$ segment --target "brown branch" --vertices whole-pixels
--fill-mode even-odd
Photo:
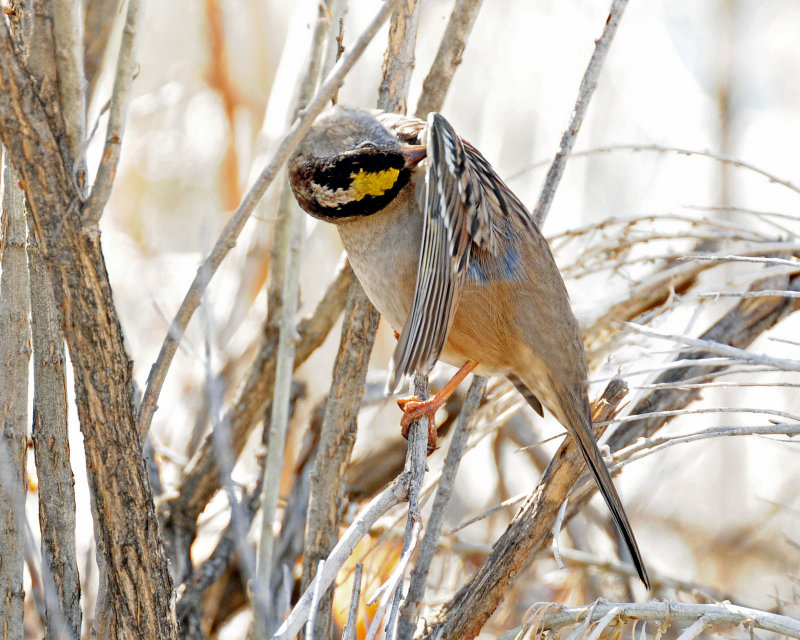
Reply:
[[[424,81],[420,98],[417,107],[415,115],[424,120],[429,112],[441,110],[454,74],[457,68],[461,64],[463,52],[483,0],[456,0],[435,59]]]
[[[177,497],[165,505],[163,530],[172,548],[170,555],[176,565],[175,573],[179,580],[185,580],[191,565],[185,560],[194,537],[195,522],[213,496],[220,488],[219,468],[214,445],[221,439],[212,432],[206,438],[198,451],[187,466],[179,483]],[[236,460],[242,452],[252,430],[269,408],[273,391],[277,342],[276,335],[266,332],[266,328],[258,354],[240,387],[233,405],[218,424],[214,426],[214,431],[227,430],[227,436],[223,435],[228,441],[232,458]],[[296,327],[299,337],[295,349],[294,368],[300,366],[325,339],[345,307],[349,285],[355,279],[351,268],[345,261],[311,316],[301,321]]]
[[[75,638],[80,637],[82,614],[80,604],[81,590],[77,565],[75,541],[75,515],[76,507],[68,434],[64,339],[61,329],[61,314],[56,304],[44,262],[32,236],[28,245],[28,266],[30,277],[30,292],[34,362],[34,389],[33,440],[38,481],[39,512],[46,609],[46,637],[51,640],[67,636]]]
[[[140,18],[140,0],[128,0],[128,6],[120,44],[112,94],[110,104],[104,149],[90,195],[83,208],[83,215],[90,224],[99,221],[110,196],[121,153],[121,148],[132,84],[134,79],[136,63],[135,54],[136,36]]]
[[[420,11],[421,0],[406,0],[397,5],[390,22],[388,45],[384,55],[383,73],[378,95],[378,107],[382,110],[406,114],[407,108],[406,101],[415,59],[414,54]]]
[[[343,479],[354,445],[357,425],[356,421],[379,316],[370,302],[361,294],[361,285],[354,279],[351,285],[338,354],[334,364],[331,387],[325,409],[315,463],[312,471],[303,559],[303,579],[301,588],[305,590],[315,575],[319,561],[326,558],[338,539],[339,507],[341,499]],[[318,607],[316,626],[322,637],[329,637],[330,614],[333,592],[330,588],[325,593]]]
[[[113,300],[97,228],[80,226],[80,217],[75,214],[78,198],[71,176],[71,167],[65,164],[52,124],[27,73],[15,55],[6,23],[0,24],[0,135],[25,189],[33,221],[33,230],[65,312],[66,335],[74,372],[76,402],[84,440],[90,489],[96,517],[95,534],[107,566],[106,585],[112,610],[108,637],[177,637],[177,627],[170,607],[171,583],[158,532],[158,527],[136,427],[131,366]]]
[[[0,430],[0,547],[2,554],[0,565],[0,610],[4,612],[0,635],[10,640],[21,640],[23,636],[23,606],[25,597],[23,586],[25,512],[24,508],[27,483],[25,464],[27,449],[27,424],[28,366],[30,354],[29,314],[27,301],[28,275],[25,253],[26,237],[23,197],[14,172],[6,158],[3,177],[2,222],[0,233],[2,241],[2,271],[0,275]]]
[[[105,0],[88,0],[84,5],[83,53],[84,73],[88,85],[87,92],[87,102],[93,95],[102,70],[103,59],[114,23],[119,11],[118,3]]]
[[[441,478],[438,485],[425,535],[421,544],[418,558],[411,576],[411,581],[401,612],[397,638],[411,638],[417,625],[420,604],[425,592],[430,565],[438,548],[439,540],[457,471],[471,432],[473,416],[485,393],[487,382],[486,378],[475,376],[462,409],[458,418],[454,435],[450,445]]]

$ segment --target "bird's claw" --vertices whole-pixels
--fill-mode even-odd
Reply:
[[[442,406],[443,402],[434,398],[424,401],[415,396],[399,399],[396,401],[404,414],[401,420],[401,435],[408,440],[408,435],[411,424],[423,417],[428,417],[428,454],[432,453],[437,447],[438,433],[435,421],[435,415],[437,410]]]

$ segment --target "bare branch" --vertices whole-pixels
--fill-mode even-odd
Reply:
[[[128,0],[128,7],[118,57],[106,131],[106,139],[104,149],[90,195],[83,208],[83,216],[90,224],[99,221],[110,195],[120,156],[122,140],[136,63],[136,37],[139,24],[140,0]]]
[[[299,276],[302,245],[305,234],[305,214],[295,206],[288,185],[285,181],[282,186],[279,209],[272,247],[270,282],[268,295],[269,311],[268,323],[277,328],[278,336],[273,397],[269,427],[269,444],[265,465],[265,479],[261,499],[262,525],[257,550],[257,569],[256,578],[260,583],[260,588],[270,591],[269,581],[273,568],[273,553],[274,549],[273,526],[277,509],[281,473],[283,466],[286,430],[288,425],[292,377],[295,354],[294,334],[299,292]],[[309,62],[303,78],[292,118],[295,119],[313,96],[320,68],[327,23],[326,7],[320,2],[309,54]],[[252,636],[257,640],[264,638],[276,625],[276,620],[263,620],[256,617]]]
[[[170,516],[173,520],[172,525],[181,528],[194,522],[220,487],[219,471],[215,450],[216,437],[213,432],[223,428],[230,429],[230,450],[233,457],[238,458],[255,423],[263,417],[271,398],[274,381],[276,342],[265,335],[258,354],[239,390],[233,405],[214,428],[187,467],[178,485],[178,496],[170,503]],[[346,304],[348,291],[354,276],[349,263],[344,262],[311,316],[301,321],[296,328],[299,336],[295,350],[295,368],[302,364],[324,340],[339,317]]]
[[[379,317],[357,280],[353,279],[349,293],[338,354],[334,365],[330,392],[326,403],[315,464],[312,472],[303,556],[303,589],[309,585],[314,576],[313,567],[331,551],[338,536],[339,507],[342,493],[342,482],[355,440],[358,410]],[[326,591],[319,609],[317,629],[328,632],[332,594]]]
[[[83,46],[81,38],[81,25],[78,19],[79,13],[77,4],[69,0],[53,0],[53,14],[56,58],[61,109],[72,155],[71,159],[77,169],[83,171],[83,162],[81,158],[86,132],[86,94],[84,85]],[[78,176],[79,183],[83,180],[83,176]]]
[[[107,636],[136,634],[167,639],[177,637],[177,626],[170,608],[171,586],[139,440],[135,431],[135,408],[132,395],[132,369],[113,300],[97,229],[82,227],[83,220],[73,213],[79,200],[75,185],[55,134],[64,135],[56,120],[49,117],[26,69],[22,67],[11,46],[6,23],[2,21],[0,34],[0,136],[25,187],[33,222],[32,227],[65,313],[66,334],[75,378],[76,402],[84,439],[98,547],[107,566],[107,586],[112,613]],[[137,602],[136,613],[128,605]]]
[[[382,110],[405,114],[407,110],[407,98],[411,75],[414,67],[416,38],[419,21],[421,0],[406,0],[397,5],[390,22],[388,46],[384,55],[383,74],[378,94],[378,105]]]
[[[68,433],[64,340],[61,330],[61,315],[56,305],[46,267],[31,233],[28,243],[28,267],[30,275],[30,289],[34,370],[33,440],[38,480],[39,512],[46,609],[46,636],[48,640],[57,640],[66,636],[80,638],[82,612],[80,607],[81,590],[77,566],[75,536],[75,512],[76,508]]]
[[[312,582],[305,591],[287,619],[274,636],[275,640],[289,640],[295,637],[302,628],[309,615],[311,602],[316,583],[320,582],[320,589],[327,589],[344,563],[352,554],[358,541],[366,534],[380,517],[393,507],[407,499],[410,480],[408,474],[402,474],[381,493],[366,505],[345,532],[342,537],[327,557],[323,571],[317,574]]]
[[[612,603],[596,602],[590,607],[565,607],[552,603],[536,603],[530,613],[534,623],[508,638],[520,639],[533,629],[535,635],[547,631],[554,631],[586,621],[593,623],[603,620],[612,612],[616,611],[612,617],[616,619],[614,626],[618,627],[631,620],[656,622],[669,625],[677,621],[702,621],[703,627],[727,627],[742,625],[748,628],[762,629],[793,638],[800,638],[800,621],[791,617],[727,603],[713,604],[695,604],[653,600],[646,603]]]
[[[778,184],[800,194],[800,187],[791,182],[766,171],[757,166],[738,158],[703,150],[698,150],[657,145],[612,145],[573,153],[573,157],[587,156],[602,153],[607,153],[619,151],[630,151],[634,152],[649,151],[661,153],[673,153],[684,156],[698,156],[708,158],[724,164],[744,169],[761,175],[772,183]]]
[[[595,42],[595,49],[582,79],[578,95],[570,122],[563,135],[557,152],[546,177],[538,202],[532,214],[533,219],[540,229],[548,213],[572,148],[573,147],[596,86],[606,56],[624,11],[627,5],[627,0],[613,0],[601,37]]]
[[[118,3],[105,0],[89,0],[84,3],[83,53],[84,73],[88,85],[87,94],[87,103],[94,94],[96,84],[101,74],[103,59],[115,19],[119,11]]]
[[[461,64],[463,52],[483,0],[456,0],[434,61],[424,81],[421,95],[417,107],[415,115],[424,120],[429,112],[441,110],[454,74],[457,68]]]
[[[25,501],[27,489],[27,474],[25,468],[27,448],[27,424],[28,366],[30,355],[30,335],[28,301],[28,272],[25,255],[26,241],[24,198],[15,173],[6,157],[4,161],[1,238],[2,271],[0,275],[0,393],[0,427],[2,431],[0,439],[0,541],[2,560],[0,564],[0,608],[3,612],[3,637],[12,640],[23,640],[23,607],[25,595],[23,588]]]
[[[363,563],[357,563],[354,571],[352,596],[346,624],[342,633],[342,640],[355,640],[356,636],[356,631],[358,612],[358,605],[360,597]]]
[[[484,377],[476,376],[472,382],[462,409],[456,422],[456,426],[435,496],[425,534],[422,541],[410,584],[401,613],[398,631],[398,638],[412,637],[419,617],[420,603],[424,595],[430,566],[438,547],[442,528],[457,472],[471,431],[473,416],[484,395],[487,381]]]
[[[757,365],[766,365],[780,370],[793,371],[800,371],[800,361],[774,357],[761,354],[754,354],[744,349],[706,339],[699,339],[681,335],[666,333],[633,323],[626,323],[626,326],[636,332],[646,336],[668,340],[693,347],[704,353],[711,353],[726,357],[738,362],[742,362]],[[773,299],[779,296],[769,296]],[[792,296],[786,296],[789,300]]]

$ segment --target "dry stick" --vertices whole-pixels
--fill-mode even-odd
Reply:
[[[324,570],[317,574],[312,582],[305,591],[288,617],[273,638],[277,640],[292,640],[302,628],[309,615],[313,592],[318,582],[321,589],[327,589],[332,583],[338,572],[354,551],[357,544],[369,531],[379,518],[392,508],[407,499],[410,481],[408,474],[404,473],[399,476],[382,492],[366,505],[350,525],[326,559]]]
[[[273,527],[277,509],[286,435],[289,419],[289,410],[295,355],[294,333],[299,294],[299,279],[302,245],[305,232],[305,213],[295,207],[285,180],[282,186],[277,222],[275,226],[270,263],[271,267],[269,290],[269,321],[277,326],[278,335],[273,396],[269,426],[269,444],[265,463],[265,478],[261,498],[262,525],[257,548],[256,584],[250,591],[266,593],[269,602],[274,601],[269,582],[273,567],[274,540]],[[320,3],[309,54],[309,60],[292,115],[293,121],[313,96],[320,69],[326,29],[326,8]],[[277,616],[274,621],[255,617],[252,636],[256,640],[263,638],[276,626]],[[277,612],[267,612],[271,618]]]
[[[610,469],[613,473],[623,466],[673,446],[712,438],[746,436],[771,436],[784,435],[791,438],[800,435],[800,425],[796,424],[777,423],[775,424],[744,427],[720,426],[701,431],[683,435],[658,438],[648,438],[619,452],[614,458],[618,460]]]
[[[53,0],[53,25],[55,40],[55,55],[58,73],[58,83],[61,107],[75,171],[80,172],[85,170],[84,162],[81,156],[86,133],[86,100],[84,86],[83,43],[81,37],[81,25],[78,19],[79,15],[76,4],[70,0]],[[77,176],[79,184],[85,176]]]
[[[358,606],[360,597],[362,573],[363,569],[363,563],[356,563],[353,579],[353,588],[350,606],[348,612],[348,618],[341,636],[342,640],[355,640],[356,636],[356,630],[358,618]]]
[[[140,435],[143,439],[149,429],[163,383],[179,342],[211,279],[224,258],[233,246],[251,213],[290,155],[334,93],[338,90],[347,74],[370,42],[399,0],[386,0],[379,11],[357,41],[335,66],[301,116],[296,120],[283,139],[267,165],[245,195],[241,203],[223,230],[214,248],[201,265],[175,317],[148,378],[148,383],[140,409],[139,426]]]
[[[411,553],[416,548],[422,525],[422,518],[420,510],[420,499],[426,468],[426,460],[428,452],[429,417],[424,417],[410,424],[408,435],[408,444],[405,468],[411,478],[408,500],[408,513],[400,563],[407,562]],[[396,618],[402,593],[404,570],[395,589],[390,615],[384,630],[386,638],[394,638],[394,622]],[[414,381],[414,395],[421,398],[428,398],[430,393],[426,376],[416,375]],[[376,613],[375,625],[377,631],[377,624],[380,619]]]
[[[384,56],[383,73],[378,95],[378,107],[383,110],[399,113],[406,113],[407,107],[406,102],[415,58],[414,53],[422,0],[407,0],[397,6],[392,16],[390,25],[388,45]]]
[[[0,565],[0,598],[3,614],[3,637],[12,640],[22,640],[24,593],[23,589],[25,498],[27,487],[25,465],[27,420],[28,366],[30,351],[28,300],[27,291],[29,287],[25,251],[26,237],[23,195],[8,157],[4,161],[0,255],[2,259],[2,271],[0,275],[0,392],[0,504],[0,547],[2,554]]]
[[[454,74],[461,62],[467,39],[471,31],[483,0],[456,0],[435,59],[423,83],[422,94],[418,103],[415,115],[424,120],[429,112],[441,110]]]
[[[234,458],[238,457],[243,449],[253,427],[263,416],[272,393],[274,380],[276,344],[265,335],[259,352],[239,390],[233,405],[214,428],[188,466],[178,486],[178,496],[170,505],[171,517],[176,521],[192,525],[209,501],[220,487],[218,466],[214,449],[216,440],[214,432],[225,428],[229,429],[231,451]],[[331,283],[311,316],[301,321],[296,328],[299,337],[295,350],[295,368],[302,364],[325,339],[344,308],[350,284],[355,277],[348,263],[343,262],[338,274]]]
[[[573,157],[583,156],[620,151],[631,151],[635,152],[646,151],[653,151],[661,153],[673,153],[686,156],[698,156],[708,158],[723,164],[749,170],[762,176],[772,183],[780,185],[800,194],[800,186],[796,185],[790,181],[779,177],[755,165],[735,157],[714,153],[704,150],[697,150],[675,147],[669,147],[657,145],[629,145],[619,144],[574,153]]]
[[[46,636],[47,640],[68,636],[74,638],[80,637],[81,623],[81,593],[75,546],[75,511],[76,507],[68,438],[67,403],[65,380],[65,357],[60,318],[45,265],[32,233],[28,239],[28,267],[30,278],[30,292],[34,365],[34,387],[33,440],[38,481],[39,515],[41,538],[42,572],[45,578]]]
[[[311,475],[309,502],[304,540],[302,588],[306,588],[316,573],[312,569],[329,554],[337,539],[339,514],[342,491],[342,482],[352,451],[356,436],[357,418],[379,316],[365,295],[357,279],[352,280],[343,324],[339,350],[334,365],[330,390],[324,411],[317,453]],[[332,591],[325,590],[319,607],[316,627],[322,637],[328,637]]]
[[[487,383],[487,378],[476,376],[471,385],[457,422],[433,503],[425,535],[422,541],[408,591],[401,612],[397,638],[412,638],[419,616],[420,604],[425,592],[427,578],[431,562],[437,550],[442,527],[449,502],[458,468],[469,438],[473,416],[484,395]]]
[[[760,354],[754,354],[744,349],[710,340],[693,338],[688,336],[667,333],[655,330],[633,323],[626,323],[626,326],[636,332],[646,336],[668,340],[693,347],[697,350],[707,354],[714,354],[734,359],[738,362],[744,362],[757,365],[767,365],[779,370],[794,371],[800,371],[800,361],[774,357]],[[794,296],[785,296],[788,302]]]
[[[121,144],[136,64],[136,37],[140,15],[140,0],[128,0],[128,7],[119,50],[106,132],[106,139],[102,158],[93,184],[91,193],[83,208],[84,219],[90,224],[98,222],[109,199],[121,152]]]
[[[595,603],[591,609],[587,607],[565,607],[552,603],[540,603],[534,606],[539,609],[546,609],[539,615],[535,609],[531,614],[536,621],[532,625],[523,629],[514,638],[521,638],[533,628],[536,636],[544,631],[555,631],[584,621],[589,613],[589,622],[596,622],[604,618],[615,608],[619,608],[618,616],[623,620],[648,621],[667,623],[678,621],[694,621],[704,617],[709,625],[722,627],[721,631],[733,625],[742,625],[746,627],[762,629],[793,638],[800,638],[800,620],[787,616],[726,603],[716,604],[694,604],[653,600],[646,603]]]
[[[627,0],[612,0],[610,11],[602,35],[596,42],[595,49],[582,79],[578,95],[570,122],[562,137],[558,150],[548,172],[537,204],[532,215],[538,227],[541,228],[548,213],[566,165],[567,160],[576,139],[596,86],[607,53],[627,4]]]
[[[92,96],[101,73],[103,59],[108,41],[118,14],[118,4],[103,0],[90,0],[84,3],[83,54],[84,75],[87,83],[87,89],[86,94],[88,103]]]

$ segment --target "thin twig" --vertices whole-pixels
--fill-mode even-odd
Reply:
[[[315,637],[315,623],[317,615],[317,611],[319,606],[321,593],[320,586],[320,582],[316,582],[314,587],[309,615],[309,618],[306,624],[306,636],[307,640],[313,640]],[[325,563],[325,559],[319,561],[317,568],[317,573],[321,572]]]
[[[742,362],[759,365],[767,365],[779,370],[794,371],[800,371],[800,361],[774,357],[761,354],[754,354],[744,349],[705,339],[700,339],[677,334],[672,334],[655,330],[635,323],[624,323],[627,327],[645,336],[668,340],[689,346],[708,353],[712,353]]]
[[[537,632],[558,630],[585,620],[587,616],[593,622],[599,621],[615,608],[620,608],[619,619],[658,622],[693,621],[705,616],[709,626],[729,627],[731,625],[746,625],[795,638],[800,638],[800,620],[787,616],[735,605],[730,603],[710,604],[700,604],[653,600],[646,603],[595,603],[591,611],[586,607],[565,607],[552,603],[538,603],[534,607],[548,609],[536,622]],[[522,631],[515,637],[521,637]]]
[[[264,169],[245,195],[239,206],[223,230],[215,246],[199,268],[195,277],[181,304],[150,373],[146,390],[140,408],[138,428],[142,440],[148,431],[169,366],[191,318],[198,306],[201,298],[215,272],[236,241],[245,223],[289,156],[309,129],[330,98],[340,87],[345,77],[389,15],[400,0],[386,0],[376,15],[357,41],[337,63],[305,110],[288,131]]]
[[[401,559],[410,553],[411,548],[416,546],[422,523],[422,517],[420,511],[420,498],[426,470],[426,460],[428,452],[428,442],[429,418],[424,417],[410,424],[408,435],[408,445],[405,468],[405,472],[410,475],[411,481],[409,492],[409,505],[402,551]],[[392,609],[385,629],[386,637],[391,639],[401,594],[402,582],[397,590],[393,595]],[[430,393],[427,377],[417,374],[414,378],[414,396],[421,398],[428,398]],[[380,619],[376,616],[376,621]]]
[[[360,561],[356,565],[353,577],[353,589],[351,597],[351,601],[346,624],[342,633],[342,640],[355,640],[356,636],[356,630],[358,618],[359,601],[360,597],[363,565]]]
[[[81,154],[86,133],[86,111],[85,84],[83,58],[83,43],[81,35],[78,6],[69,0],[53,0],[53,16],[55,44],[55,56],[58,73],[58,82],[61,109],[72,155],[71,159],[74,165],[73,174],[84,170]],[[78,175],[79,186],[82,181],[82,176]]]
[[[473,380],[458,419],[433,503],[425,534],[422,541],[406,598],[402,608],[398,631],[398,638],[412,637],[419,615],[420,604],[424,596],[430,565],[437,550],[444,520],[452,493],[456,475],[472,429],[473,418],[485,392],[487,381],[484,377],[476,376]]]
[[[406,102],[412,73],[415,61],[415,46],[422,0],[407,0],[397,5],[391,19],[387,49],[384,54],[383,74],[378,94],[378,108],[388,111],[405,114],[407,110]]]
[[[534,221],[540,229],[548,213],[572,148],[573,147],[596,86],[606,56],[626,6],[628,0],[613,0],[601,37],[596,41],[595,48],[582,80],[570,122],[563,135],[557,152],[546,177],[539,199],[532,215]]]
[[[302,595],[289,616],[273,637],[276,640],[289,640],[295,637],[303,627],[309,615],[312,596],[317,583],[320,582],[320,589],[327,589],[333,581],[339,570],[352,554],[357,544],[383,514],[406,499],[408,495],[410,479],[408,475],[404,473],[364,507],[345,532],[327,558],[325,565]]]
[[[140,8],[140,0],[128,0],[128,7],[118,56],[107,125],[105,146],[89,198],[83,208],[83,216],[87,223],[94,224],[98,222],[109,199],[121,152],[121,147],[130,95],[136,67],[136,37],[139,24]]]
[[[645,145],[622,144],[618,145],[611,145],[574,153],[573,157],[620,151],[652,151],[662,153],[673,153],[686,156],[698,156],[708,158],[724,164],[746,169],[762,176],[772,183],[778,184],[800,194],[800,187],[791,182],[766,171],[757,166],[738,158],[703,150],[697,150],[657,145]]]
[[[778,424],[739,427],[725,426],[716,427],[701,431],[683,435],[658,438],[647,438],[621,450],[615,455],[615,459],[619,461],[610,468],[612,472],[623,466],[673,446],[712,438],[725,437],[756,436],[774,436],[783,435],[791,438],[800,435],[800,425],[794,424],[776,423]]]
[[[261,499],[262,525],[258,541],[256,578],[274,601],[269,582],[273,569],[274,538],[273,527],[277,508],[281,474],[283,468],[286,433],[288,425],[292,378],[295,358],[295,317],[297,312],[299,293],[299,277],[306,216],[294,204],[288,185],[285,181],[281,192],[278,220],[275,226],[272,248],[269,294],[269,322],[278,328],[278,338],[273,395],[269,428],[269,446],[265,462],[265,479]],[[326,31],[326,9],[320,3],[309,53],[309,61],[302,80],[292,118],[295,119],[313,96],[319,72]],[[272,620],[256,619],[252,635],[257,640],[265,638],[275,625]]]

